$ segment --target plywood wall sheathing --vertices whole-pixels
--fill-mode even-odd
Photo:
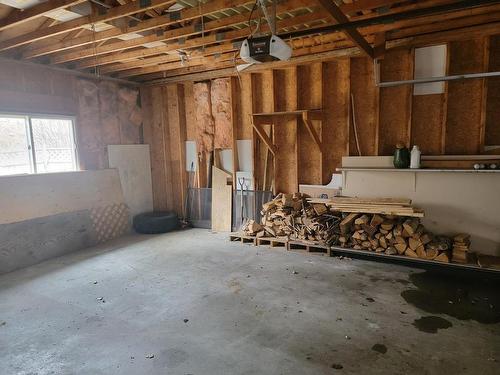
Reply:
[[[372,84],[366,84],[374,81],[374,69],[373,60],[366,58],[352,58],[350,65],[350,88],[354,103],[356,119],[356,125],[362,156],[370,156],[377,155],[378,139],[378,123],[379,119],[378,112],[379,88]],[[349,153],[354,156],[358,155],[352,126],[349,145]]]
[[[379,133],[384,135],[379,137],[379,153],[383,155],[389,155],[393,153],[396,144],[400,142],[408,146],[410,142],[411,110],[413,85],[404,85],[402,86],[380,88],[380,95],[379,124]],[[396,81],[413,79],[413,52],[409,49],[400,49],[387,52],[381,65],[380,72],[381,81]]]
[[[449,81],[448,86],[447,117],[445,151],[448,154],[476,154],[480,152],[481,146],[481,138],[482,130],[481,117],[483,94],[483,79],[475,79],[471,80]],[[484,57],[485,39],[471,39],[473,40],[451,42],[449,51],[450,59],[449,74],[453,75],[467,73],[482,72],[484,69]]]
[[[323,153],[323,170],[322,183],[325,184],[331,180],[331,175],[335,172],[335,168],[341,166],[342,156],[348,155],[350,115],[349,114],[350,92],[349,78],[350,72],[350,62],[348,58],[323,64],[323,97],[322,106],[323,110],[322,135],[322,139],[326,152]]]
[[[322,156],[313,140],[308,132],[307,128],[302,124],[298,128],[297,136],[298,148],[298,174],[299,184],[322,184]],[[323,80],[322,75],[322,63],[318,63],[297,67],[297,103],[298,109],[322,109],[322,84]],[[314,128],[321,138],[322,131],[321,128],[321,123],[317,121],[313,121]]]
[[[492,77],[487,80],[487,99],[485,133],[485,145],[500,145],[500,77]],[[500,71],[500,35],[497,35],[490,38],[489,59],[488,58],[489,71]]]
[[[276,156],[276,191],[283,192],[293,192],[298,191],[298,165],[297,142],[297,137],[298,121],[296,117],[276,117],[274,128],[275,143],[279,151]],[[274,82],[276,102],[275,111],[291,111],[297,109],[297,67],[274,71]]]
[[[444,123],[446,110],[445,103],[445,94],[434,94],[432,95],[419,95],[413,96],[412,111],[412,122],[411,145],[418,145],[423,155],[438,155],[442,153],[442,139],[444,128]]]

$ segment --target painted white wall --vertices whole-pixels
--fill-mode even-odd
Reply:
[[[152,185],[150,155],[150,150],[149,145],[136,144],[138,145],[108,145],[109,167],[118,169],[125,202],[129,208],[131,217],[144,212],[153,211],[153,204]]]
[[[415,206],[425,210],[425,217],[422,223],[431,231],[438,234],[454,234],[462,232],[470,233],[472,241],[471,249],[477,252],[494,255],[500,255],[500,173],[481,173],[420,171],[416,172],[386,171],[348,171],[344,172],[344,184],[343,196],[411,198]]]
[[[123,195],[117,170],[113,169],[104,170],[68,172],[32,175],[10,176],[0,176],[0,224],[13,223],[40,217],[110,205],[123,203]]]

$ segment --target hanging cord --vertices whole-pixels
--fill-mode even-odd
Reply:
[[[202,51],[204,54],[205,50],[205,40],[204,42],[205,30],[204,17],[202,13],[202,9],[201,6],[202,4],[200,0],[198,0],[198,4],[199,12],[201,20],[202,30],[202,38],[203,42],[202,47]]]
[[[95,24],[93,23],[91,24],[91,28],[93,39],[93,48],[95,64],[94,69],[94,73],[97,78],[100,78],[100,73],[98,65],[97,47],[96,44],[96,35]]]
[[[256,0],[253,6],[249,15],[248,22],[248,26],[250,30],[250,36],[253,36],[254,33],[257,29],[254,32],[252,29],[252,24],[251,26],[253,12],[254,12],[257,6],[259,0]]]

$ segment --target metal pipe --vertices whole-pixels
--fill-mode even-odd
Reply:
[[[454,81],[462,79],[473,79],[493,77],[500,77],[500,72],[486,72],[484,73],[480,73],[458,74],[449,76],[433,77],[425,78],[409,79],[402,81],[380,82],[377,72],[375,75],[375,85],[378,87],[390,87],[406,85],[413,85],[421,83],[439,82],[450,81]]]

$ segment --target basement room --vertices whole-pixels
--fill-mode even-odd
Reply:
[[[440,374],[499,375],[500,363],[500,1],[485,0],[0,0],[0,375],[205,375]]]

